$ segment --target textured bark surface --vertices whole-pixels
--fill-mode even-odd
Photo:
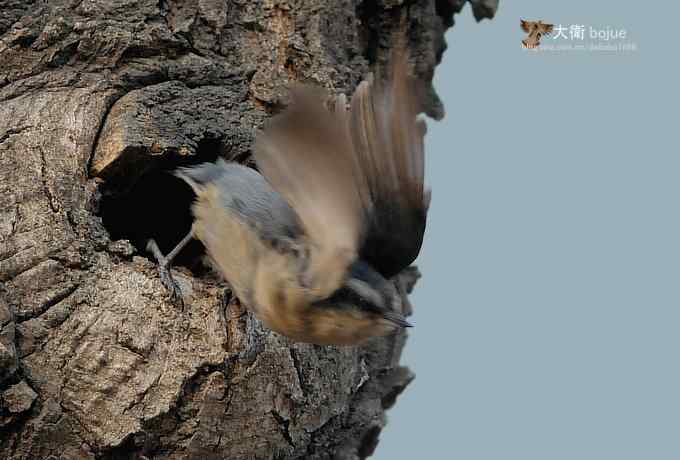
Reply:
[[[264,329],[235,299],[225,302],[225,284],[201,266],[201,245],[195,242],[180,258],[176,273],[187,300],[183,310],[170,303],[153,264],[143,250],[145,239],[155,237],[165,252],[190,228],[190,190],[166,172],[177,166],[224,158],[247,163],[255,132],[269,115],[285,105],[286,87],[293,81],[312,82],[336,92],[350,93],[363,76],[386,59],[392,31],[404,21],[417,72],[429,81],[445,47],[442,35],[465,0],[410,1],[388,0],[256,0],[0,0],[0,459],[84,458],[353,459],[369,456],[385,423],[385,411],[414,376],[398,363],[406,335],[376,340],[364,347],[340,348],[295,344]],[[496,1],[471,1],[477,19],[494,15]],[[443,108],[432,90],[427,112],[435,118],[443,117]]]

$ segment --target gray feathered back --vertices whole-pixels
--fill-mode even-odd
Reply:
[[[209,185],[217,187],[224,206],[232,210],[238,215],[250,226],[258,230],[265,239],[275,241],[281,238],[296,238],[301,232],[297,216],[293,210],[282,197],[259,173],[252,169],[235,163],[228,163],[222,159],[218,159],[216,163],[205,163],[191,167],[181,168],[174,174],[189,184],[198,196]]]

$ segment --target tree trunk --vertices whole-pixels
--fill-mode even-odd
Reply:
[[[373,452],[388,409],[414,375],[398,363],[406,334],[375,340],[363,347],[323,347],[295,343],[265,329],[235,300],[225,296],[225,284],[201,263],[203,248],[196,242],[183,253],[174,272],[185,296],[185,309],[172,305],[143,244],[153,236],[167,252],[191,226],[191,190],[167,172],[178,166],[223,158],[247,163],[256,128],[285,102],[286,89],[292,81],[305,81],[348,94],[373,67],[385,62],[393,33],[403,23],[418,74],[429,81],[445,47],[443,33],[465,0],[410,1],[388,0],[195,0],[0,0],[0,459],[94,458],[225,459],[364,458]],[[471,1],[477,18],[492,17],[497,1]],[[444,111],[432,90],[427,114],[440,119]]]

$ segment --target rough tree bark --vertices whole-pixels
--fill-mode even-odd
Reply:
[[[429,81],[445,47],[443,35],[466,0],[407,1],[397,0],[0,0],[0,459],[88,458],[351,459],[369,456],[385,423],[385,411],[414,376],[398,362],[406,336],[402,334],[352,349],[295,344],[264,329],[234,300],[223,302],[224,284],[200,265],[201,246],[196,242],[181,259],[177,276],[187,299],[184,311],[171,304],[143,247],[145,239],[155,237],[166,252],[190,227],[190,190],[166,172],[177,166],[224,158],[247,163],[255,129],[285,102],[286,88],[291,81],[307,81],[350,94],[362,77],[386,59],[391,33],[404,19],[417,71]],[[492,17],[497,1],[471,1],[476,18]],[[439,119],[444,110],[432,90],[428,114]]]

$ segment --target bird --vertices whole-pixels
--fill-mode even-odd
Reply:
[[[181,293],[170,273],[171,260],[192,237],[203,242],[208,256],[239,299],[267,327],[295,341],[324,345],[359,345],[372,338],[388,335],[399,329],[411,326],[402,313],[401,296],[392,279],[414,262],[422,247],[431,193],[424,180],[424,149],[425,121],[419,116],[424,107],[424,82],[410,75],[408,52],[400,46],[392,54],[386,74],[368,75],[357,87],[349,102],[344,94],[332,98],[323,89],[300,85],[291,88],[291,102],[280,114],[273,116],[256,136],[252,153],[258,170],[222,159],[176,170],[175,174],[191,186],[197,198],[192,206],[194,221],[189,234],[165,257],[152,239],[146,247],[157,256],[162,283],[181,298]]]
[[[540,40],[542,36],[552,33],[554,26],[553,24],[548,24],[541,21],[528,21],[521,19],[520,23],[522,30],[528,34],[527,38],[521,41],[524,48],[537,48],[540,44]]]

